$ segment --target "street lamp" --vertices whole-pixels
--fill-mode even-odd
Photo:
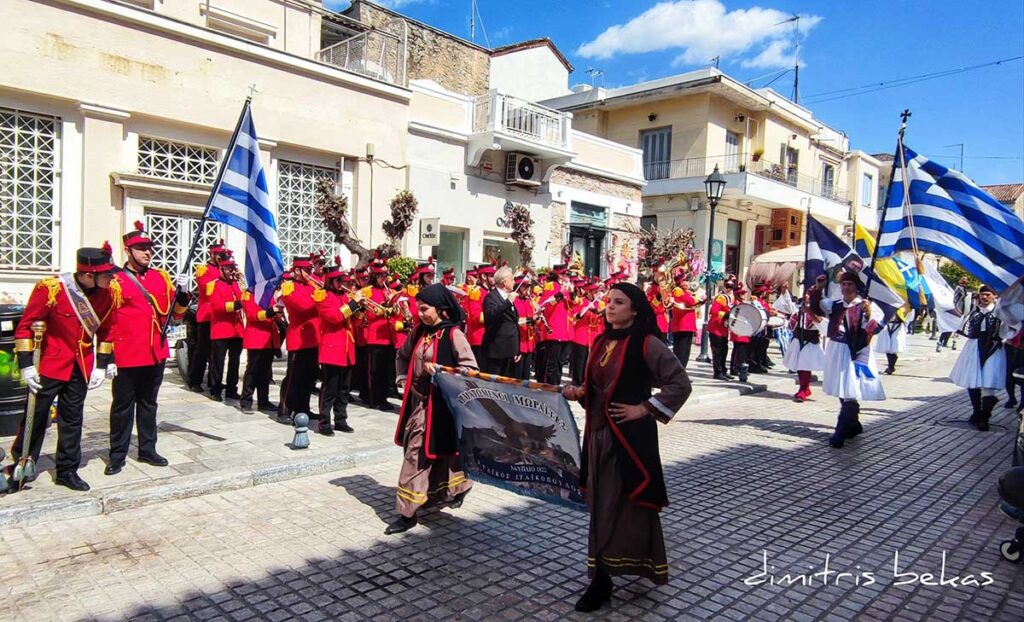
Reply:
[[[708,354],[709,345],[708,324],[712,299],[712,283],[711,279],[712,267],[712,255],[714,239],[715,209],[724,192],[726,181],[716,165],[713,171],[704,181],[706,197],[710,205],[710,218],[708,238],[708,249],[706,257],[705,282],[706,288],[706,297],[704,309],[704,318],[700,353],[696,360],[703,362],[709,362],[710,358]]]

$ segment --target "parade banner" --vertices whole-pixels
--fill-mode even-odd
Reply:
[[[581,453],[578,428],[568,403],[553,386],[475,372],[444,368],[434,376],[434,382],[446,400],[456,420],[463,469],[472,480],[493,485],[523,495],[587,511],[580,488]]]

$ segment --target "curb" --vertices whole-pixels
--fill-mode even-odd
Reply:
[[[91,492],[84,495],[53,499],[26,498],[24,502],[6,503],[0,509],[0,527],[25,526],[123,511],[163,502],[235,490],[288,480],[326,472],[348,470],[357,466],[381,461],[394,450],[394,444],[389,443],[358,452],[337,452],[282,463],[259,465],[223,474],[175,477],[166,482],[154,485],[149,482],[139,483],[115,490]],[[7,495],[6,501],[18,498]]]

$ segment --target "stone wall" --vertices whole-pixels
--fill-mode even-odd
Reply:
[[[640,202],[642,197],[642,191],[640,186],[601,177],[562,167],[558,167],[551,176],[551,182],[627,200]]]
[[[553,265],[561,262],[561,250],[565,242],[564,238],[566,217],[566,204],[563,202],[558,202],[552,201],[549,206],[551,215],[550,226],[548,241],[548,250],[551,257],[550,263]]]
[[[476,96],[486,94],[489,86],[490,55],[486,50],[454,36],[429,27],[367,2],[356,0],[344,14],[368,26],[392,33],[400,37],[404,36],[403,20],[408,24],[408,41],[407,80],[429,79],[449,90],[465,95]]]

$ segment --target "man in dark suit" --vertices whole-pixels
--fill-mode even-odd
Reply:
[[[507,376],[512,375],[514,365],[519,356],[519,317],[514,303],[515,299],[513,270],[505,265],[496,271],[494,277],[494,286],[483,301],[483,310],[485,331],[481,348],[483,356],[479,368],[484,372]]]

